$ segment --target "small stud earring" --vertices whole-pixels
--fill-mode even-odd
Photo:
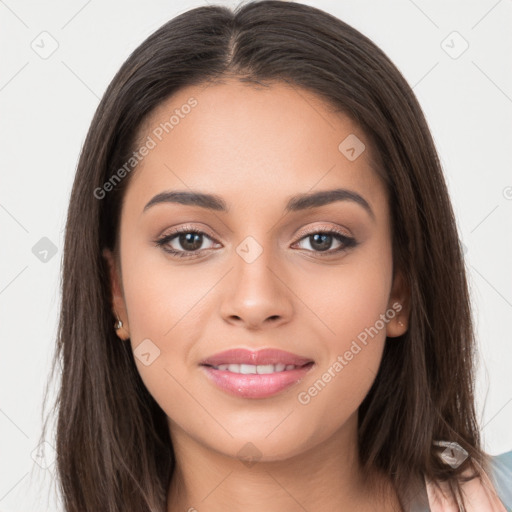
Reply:
[[[403,327],[404,325],[404,323],[403,322],[399,320],[398,323],[399,325]]]
[[[123,326],[123,324],[121,320],[117,319],[117,321],[114,325],[115,329],[118,330]]]

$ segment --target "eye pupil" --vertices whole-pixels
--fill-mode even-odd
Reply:
[[[331,245],[332,241],[332,235],[319,233],[317,233],[310,236],[310,239],[313,239],[311,246],[319,250],[320,251],[324,251],[329,249]],[[327,244],[326,242],[327,239]]]
[[[179,241],[182,247],[185,249],[192,251],[198,250],[202,244],[202,234],[196,233],[188,233],[184,234],[179,234]],[[190,244],[193,246],[186,245]]]

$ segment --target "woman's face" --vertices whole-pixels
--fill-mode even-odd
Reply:
[[[136,364],[145,385],[169,418],[171,436],[183,435],[215,451],[233,456],[252,450],[263,460],[284,459],[312,448],[356,422],[358,408],[376,377],[386,339],[404,333],[407,315],[405,307],[398,313],[405,298],[400,279],[393,283],[390,217],[385,189],[371,166],[370,146],[364,133],[345,115],[333,113],[315,94],[284,84],[259,87],[234,81],[184,88],[159,107],[143,127],[137,151],[139,162],[123,200],[120,228],[120,273],[112,269],[114,308],[124,324],[119,336],[130,337]],[[302,368],[270,366],[214,368],[201,365],[204,359],[235,347],[252,351],[279,349],[313,362]],[[155,196],[172,192],[214,195],[220,203],[158,200],[147,206]],[[286,209],[293,197],[339,189],[351,192],[329,201],[294,201],[294,207]],[[254,371],[258,374],[240,375],[240,371]],[[155,242],[166,237],[162,246]],[[237,364],[228,358],[224,364]]]

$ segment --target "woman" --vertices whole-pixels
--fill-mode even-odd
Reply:
[[[493,459],[483,452],[474,406],[474,335],[463,259],[450,200],[434,145],[418,102],[395,66],[369,39],[331,15],[303,4],[265,1],[241,5],[235,12],[211,5],[184,12],[160,28],[133,52],[109,85],[93,120],[77,168],[67,220],[62,286],[63,298],[56,355],[62,367],[57,434],[57,467],[66,511],[289,510],[503,510],[512,506],[510,453]]]

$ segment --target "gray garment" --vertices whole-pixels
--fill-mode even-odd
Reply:
[[[492,457],[492,470],[490,476],[498,495],[503,503],[507,511],[512,511],[512,449],[511,451]]]

